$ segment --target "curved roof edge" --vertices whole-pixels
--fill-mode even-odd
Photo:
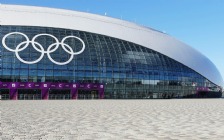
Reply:
[[[0,4],[0,25],[9,25],[32,26],[51,27],[58,28],[62,28],[90,32],[100,34],[117,38],[138,44],[149,48],[159,52],[185,65],[194,70],[212,82],[220,86],[223,86],[223,80],[221,75],[214,64],[206,57],[196,50],[185,44],[168,35],[158,31],[151,28],[145,27],[126,21],[109,17],[87,13],[67,10],[58,9],[41,7],[29,6],[7,5]]]

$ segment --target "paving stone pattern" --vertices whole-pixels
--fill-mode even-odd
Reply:
[[[224,140],[224,99],[194,99],[190,100],[181,99],[173,100],[76,100],[40,101],[0,101],[1,124],[0,135],[2,140],[20,139],[25,140],[76,140],[91,140],[95,139],[108,140],[134,139],[145,140],[177,140],[181,139],[186,140],[202,139],[213,140]]]

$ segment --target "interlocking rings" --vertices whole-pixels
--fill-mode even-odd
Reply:
[[[28,36],[23,33],[19,32],[12,32],[5,35],[2,40],[3,47],[9,51],[14,52],[15,52],[16,57],[22,62],[26,64],[33,64],[37,63],[42,60],[42,59],[46,53],[50,61],[58,65],[65,65],[71,62],[75,55],[81,54],[84,50],[85,49],[85,45],[84,41],[80,38],[76,36],[67,36],[62,39],[61,42],[54,36],[50,34],[39,34],[34,36],[31,41],[29,40]],[[31,42],[33,48],[37,51],[41,53],[40,57],[36,60],[32,61],[26,61],[22,59],[19,55],[19,53],[28,47]],[[71,55],[71,57],[65,62],[58,62],[53,59],[50,54],[51,53],[55,52],[59,47],[60,45],[64,51]],[[15,49],[13,49],[9,48],[6,44],[6,38],[11,35],[15,35],[16,34],[20,35],[24,37],[25,37],[26,41],[24,41],[17,45]],[[55,43],[50,44],[46,51],[44,50],[43,46],[39,43],[34,40],[41,36],[45,36],[52,37],[55,41]],[[69,38],[73,38],[79,40],[82,44],[82,48],[80,51],[76,52],[74,52],[72,48],[67,44],[65,42],[66,38],[67,40]]]

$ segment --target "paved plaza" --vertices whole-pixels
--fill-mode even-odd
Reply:
[[[51,100],[47,101],[0,101],[1,121],[1,136],[2,140],[15,139],[26,139],[39,140],[50,139],[55,140],[66,139],[70,140],[83,139],[93,140],[92,139],[112,140],[129,139],[169,140],[180,139],[186,140],[193,139],[223,140],[224,136],[224,99],[177,99],[172,100],[61,100],[55,101]]]

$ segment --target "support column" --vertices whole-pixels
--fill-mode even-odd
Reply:
[[[78,90],[79,84],[72,84],[71,91],[70,89],[71,99],[75,100],[78,99]]]
[[[49,89],[41,89],[41,94],[42,100],[48,100],[49,96]]]
[[[104,85],[103,84],[99,86],[99,99],[104,99]]]
[[[74,100],[78,98],[78,90],[76,89],[71,89],[71,99],[72,99]]]
[[[14,88],[10,88],[12,89],[9,89],[10,100],[17,100],[18,98],[18,89]]]

